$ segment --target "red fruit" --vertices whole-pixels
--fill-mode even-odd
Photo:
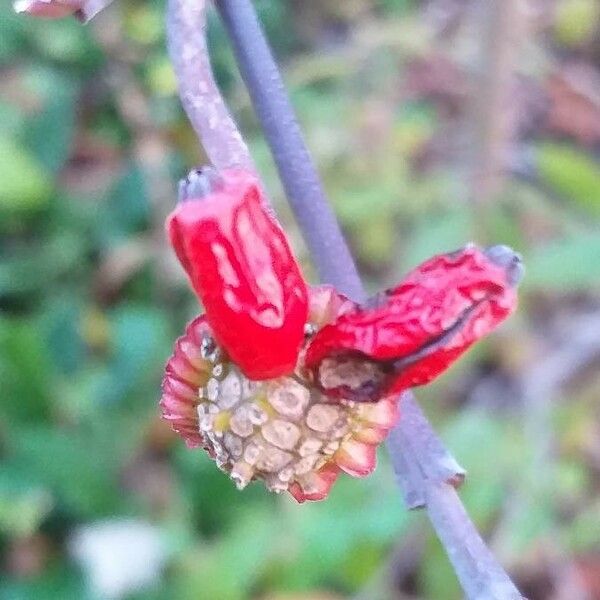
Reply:
[[[288,374],[294,370],[303,339],[308,307],[306,285],[283,231],[266,207],[258,179],[252,172],[232,168],[217,175],[211,170],[201,172],[181,190],[186,197],[168,217],[167,230],[172,244],[206,310],[207,319],[219,344],[226,350],[231,358],[250,379],[260,380]]]
[[[333,405],[304,378],[302,369],[293,375],[251,383],[218,347],[205,317],[201,316],[190,323],[182,337],[178,339],[165,370],[160,404],[162,416],[190,447],[204,447],[220,469],[229,475],[239,489],[244,489],[252,481],[262,481],[269,490],[276,492],[289,491],[298,502],[325,499],[339,474],[344,472],[354,477],[368,476],[376,467],[376,448],[386,437],[399,418],[397,398],[387,398],[371,403],[357,403],[347,402]],[[348,306],[348,302],[331,288],[324,287],[311,290],[309,321],[317,326]]]
[[[386,395],[429,382],[442,372],[476,341],[491,331],[516,308],[515,286],[520,278],[522,269],[519,256],[504,246],[496,246],[484,250],[469,246],[459,251],[434,257],[413,270],[400,285],[377,296],[367,305],[355,308],[340,316],[335,323],[326,326],[317,333],[306,352],[305,363],[318,387],[330,397],[362,401],[374,401]]]

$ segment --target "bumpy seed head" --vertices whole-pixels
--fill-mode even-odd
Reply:
[[[189,445],[203,445],[219,468],[230,476],[240,490],[254,480],[262,480],[269,490],[279,493],[288,490],[298,501],[323,499],[341,470],[355,476],[365,476],[375,468],[375,448],[385,437],[397,419],[396,402],[392,399],[384,399],[376,403],[364,404],[342,401],[333,405],[298,372],[288,376],[257,382],[248,380],[217,346],[206,321],[199,317],[189,325],[185,335],[177,342],[174,354],[167,366],[161,403],[164,418],[170,420],[174,429],[185,437]]]
[[[351,445],[353,434],[365,428],[367,423],[354,402],[331,405],[320,393],[307,387],[308,383],[296,376],[279,378],[260,382],[251,382],[227,359],[221,358],[202,371],[204,380],[198,390],[197,410],[198,428],[205,447],[214,458],[219,468],[230,475],[238,488],[242,489],[253,480],[262,480],[268,489],[277,493],[298,487],[303,491],[320,490],[318,471],[330,462],[355,473],[366,474],[376,465],[368,444],[363,444],[364,448],[354,448],[354,454],[343,453],[347,446]],[[204,346],[210,348],[215,344],[206,332],[202,338]],[[343,456],[339,465],[335,459]]]

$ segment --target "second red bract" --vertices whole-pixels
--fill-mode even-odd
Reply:
[[[373,401],[381,397],[427,383],[443,372],[474,343],[497,327],[516,307],[515,286],[522,275],[521,258],[506,246],[496,246],[483,250],[472,245],[450,254],[436,256],[418,266],[396,287],[377,296],[364,306],[358,306],[342,315],[332,324],[321,329],[312,341],[305,356],[305,365],[313,374],[313,381],[327,396],[358,401]]]
[[[207,317],[218,341],[247,377],[258,381],[290,373],[294,370],[303,339],[308,308],[307,291],[305,282],[282,229],[265,206],[259,182],[255,175],[246,171],[233,169],[221,172],[218,184],[204,196],[181,202],[168,219],[167,228],[171,242],[197,293],[204,305]]]

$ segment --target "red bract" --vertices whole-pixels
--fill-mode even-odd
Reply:
[[[56,19],[75,14],[83,8],[83,0],[16,0],[13,5],[14,9],[17,13],[26,13],[33,16],[51,19]]]
[[[400,285],[378,296],[366,306],[354,308],[318,332],[306,352],[305,365],[312,373],[316,385],[331,398],[372,401],[386,395],[429,382],[442,372],[476,341],[491,331],[516,308],[515,286],[520,277],[521,265],[519,256],[506,247],[498,246],[483,250],[470,246],[462,250],[430,259],[412,271]]]
[[[303,339],[308,307],[306,285],[282,229],[266,208],[259,182],[254,174],[240,169],[230,169],[217,176],[208,171],[208,176],[199,175],[202,190],[178,205],[167,221],[167,229],[172,244],[206,310],[206,315],[217,340],[248,378],[258,380],[276,377],[293,371]]]

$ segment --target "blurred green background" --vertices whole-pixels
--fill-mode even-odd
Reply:
[[[459,599],[461,594],[451,568],[424,515],[405,511],[383,451],[377,472],[366,480],[341,479],[326,502],[300,506],[255,484],[241,494],[201,451],[189,451],[158,417],[157,404],[163,365],[186,322],[200,310],[163,238],[163,219],[175,203],[176,180],[205,159],[180,108],[165,48],[163,1],[119,1],[85,27],[72,20],[47,22],[13,14],[7,1],[0,7],[0,600],[95,598],[229,600],[328,600]],[[296,107],[330,195],[371,290],[398,282],[404,271],[435,252],[452,250],[470,241],[511,244],[523,254],[528,269],[518,314],[438,381],[417,394],[447,443],[470,474],[460,495],[496,553],[530,600],[600,599],[600,4],[595,0],[528,1],[504,31],[477,2],[452,0],[258,0],[256,4],[283,68]],[[309,274],[310,266],[219,24],[211,19],[210,36],[216,73],[246,134],[277,209]],[[494,123],[505,123],[505,134],[494,132]],[[521,32],[517,41],[505,40],[507,33]],[[497,48],[515,52],[507,60]]]

